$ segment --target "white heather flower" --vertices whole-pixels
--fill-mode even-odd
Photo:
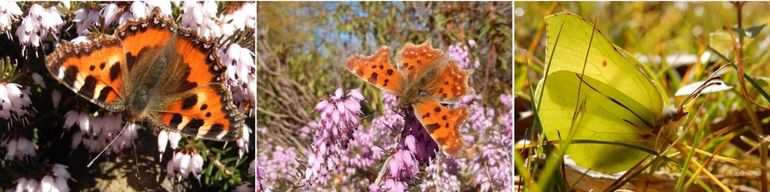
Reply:
[[[182,17],[181,26],[192,29],[202,36],[209,39],[216,37],[222,36],[221,29],[216,14],[217,10],[217,6],[215,2],[211,1],[200,2],[194,1],[185,1],[181,9],[182,11]]]
[[[77,121],[80,117],[80,113],[74,110],[71,110],[64,114],[65,120],[64,124],[62,128],[66,130],[69,130]]]
[[[239,158],[242,158],[243,155],[247,153],[248,153],[250,137],[251,130],[250,130],[249,126],[245,125],[242,128],[242,137],[237,140],[236,141],[237,145],[239,148]]]
[[[200,180],[200,175],[204,163],[201,155],[194,152],[190,152],[190,150],[183,150],[174,153],[172,160],[169,161],[167,165],[167,177],[171,178],[175,178],[179,180],[187,178],[189,174],[193,174],[196,179]]]
[[[113,3],[109,3],[103,7],[101,11],[102,15],[103,18],[104,16],[104,25],[107,26],[108,26],[113,23],[113,22],[118,15],[117,14],[118,8],[117,4]]]
[[[83,136],[82,132],[77,132],[73,134],[71,143],[70,148],[74,150],[75,149],[78,147],[81,142],[83,138]]]
[[[7,145],[6,144],[7,148],[6,159],[14,159],[19,158],[19,159],[27,157],[32,157],[36,156],[34,145],[31,141],[25,138],[21,137],[13,139],[10,139],[6,141]]]
[[[175,150],[178,148],[178,144],[181,139],[181,134],[178,132],[171,131],[170,133],[169,131],[169,137],[168,137],[170,145],[171,148]]]
[[[29,46],[36,48],[40,46],[42,40],[50,35],[55,38],[57,38],[59,31],[64,24],[64,22],[56,7],[52,6],[46,9],[37,4],[33,4],[29,9],[27,16],[23,18],[21,25],[17,29],[16,34],[19,38],[20,43],[22,46],[22,52]]]
[[[169,141],[168,140],[168,132],[165,130],[161,130],[158,135],[158,144],[159,156],[159,160],[162,160],[162,156],[164,152]]]
[[[54,89],[51,94],[53,107],[57,109],[61,100],[61,92],[58,92],[60,91]]]
[[[91,126],[90,125],[90,116],[89,114],[84,112],[85,113],[80,113],[79,117],[78,115],[77,124],[79,125],[81,132],[83,132],[85,134],[89,134]]]
[[[150,12],[148,11],[152,11],[147,9],[147,6],[143,1],[135,0],[131,5],[129,9],[133,16],[133,18],[139,18],[147,16]]]
[[[39,186],[39,182],[37,180],[29,178],[23,177],[21,178],[20,178],[15,181],[16,183],[15,191],[18,192],[25,192],[30,191],[28,192],[36,191],[37,187]]]
[[[46,88],[46,85],[44,81],[42,76],[41,75],[37,73],[33,73],[31,76],[33,80],[33,82],[37,85],[42,86],[40,87]]]
[[[9,32],[11,30],[13,22],[18,19],[18,16],[23,14],[23,13],[17,3],[12,1],[0,1],[0,32],[5,33],[6,33],[6,36],[10,38],[11,36]]]
[[[203,167],[204,162],[202,157],[200,154],[194,153],[196,154],[192,154],[191,158],[190,167],[190,173],[193,174],[195,178],[199,181],[200,181],[201,172]]]
[[[228,46],[225,50],[220,49],[220,55],[222,55],[222,60],[223,64],[227,65],[226,73],[228,78],[226,82],[232,92],[234,103],[240,107],[238,108],[242,110],[249,108],[243,105],[253,103],[254,98],[256,97],[256,77],[255,79],[256,68],[254,60],[255,54],[248,49],[242,47],[234,42]],[[253,90],[252,91],[252,85],[253,83]]]
[[[47,192],[52,191],[53,187],[54,189],[55,182],[52,176],[51,175],[47,175],[43,177],[40,182],[40,185],[39,190]]]
[[[85,8],[81,8],[75,12],[75,16],[73,20],[77,25],[77,29],[76,30],[79,36],[80,35],[87,35],[91,33],[91,32],[87,30],[93,25],[99,26],[100,24],[100,14],[98,10],[93,10]]]

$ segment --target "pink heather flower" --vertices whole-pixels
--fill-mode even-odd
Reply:
[[[7,37],[11,39],[11,35],[10,31],[12,27],[13,22],[18,19],[18,16],[23,14],[23,13],[17,3],[12,1],[0,1],[0,32],[6,33]]]
[[[88,29],[93,25],[99,26],[100,24],[100,14],[98,10],[93,10],[86,8],[81,8],[75,12],[75,16],[73,20],[76,23],[77,27],[76,32],[77,30],[78,35],[84,35],[82,36],[88,35],[91,33]]]
[[[190,173],[200,181],[200,175],[202,168],[203,164],[203,160],[200,154],[193,152],[190,150],[181,150],[183,151],[176,152],[172,158],[172,160],[168,162],[167,167],[167,177],[171,178],[175,178],[178,180],[186,179]]]
[[[7,152],[6,155],[6,159],[10,160],[13,159],[21,159],[29,157],[36,157],[35,147],[33,142],[23,137],[18,137],[16,138],[10,138],[2,143],[2,146],[6,147]]]
[[[251,130],[248,125],[244,125],[242,128],[242,137],[235,141],[239,149],[238,154],[239,152],[239,158],[242,158],[244,154],[248,153],[249,147],[249,143],[251,136]]]
[[[217,10],[217,6],[215,2],[211,1],[200,2],[192,1],[185,1],[181,9],[182,11],[182,17],[181,26],[192,29],[202,36],[206,38],[213,38],[218,37],[222,35],[221,28],[216,15]]]
[[[319,127],[314,130],[315,135],[308,156],[308,166],[306,172],[305,178],[307,182],[323,185],[329,180],[330,174],[339,173],[343,167],[340,167],[340,159],[342,154],[345,154],[348,149],[348,145],[353,136],[354,131],[360,127],[358,118],[361,113],[360,102],[363,98],[359,91],[355,89],[345,94],[342,89],[337,89],[332,97],[328,100],[322,101],[315,106],[315,110],[320,113]]]

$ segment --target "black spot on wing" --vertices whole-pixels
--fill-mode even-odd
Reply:
[[[224,126],[221,124],[217,123],[217,124],[212,125],[204,137],[209,138],[214,138],[224,131]]]
[[[121,72],[120,67],[120,63],[118,62],[116,62],[110,67],[109,72],[109,77],[111,82],[113,82],[119,77]]]
[[[79,92],[80,93],[83,95],[90,97],[93,97],[94,90],[97,82],[96,78],[95,78],[92,76],[87,76],[85,79],[84,84],[80,87]]]
[[[183,98],[182,108],[183,110],[187,110],[191,108],[196,105],[198,100],[198,96],[196,95],[193,95],[189,96],[184,99]]]
[[[65,74],[62,80],[67,84],[69,85],[73,85],[75,81],[79,71],[77,67],[75,66],[68,66],[65,70],[64,72]]]

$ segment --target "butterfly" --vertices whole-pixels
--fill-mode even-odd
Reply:
[[[223,82],[226,80],[225,67],[221,62],[216,49],[216,42],[203,39],[191,30],[177,27],[173,21],[160,15],[156,8],[150,16],[137,20],[129,21],[118,28],[113,35],[103,35],[88,42],[77,44],[63,42],[46,59],[46,67],[52,76],[75,93],[106,110],[122,114],[126,121],[140,124],[154,128],[180,132],[185,135],[211,140],[232,141],[240,137],[244,119],[233,104],[229,89]]]
[[[547,45],[546,60],[549,61],[545,75],[536,88],[535,103],[539,104],[538,114],[546,137],[551,140],[587,140],[614,143],[571,143],[566,152],[576,164],[594,171],[606,173],[615,173],[630,169],[651,154],[643,150],[654,151],[655,137],[650,137],[666,126],[676,125],[676,121],[681,120],[686,113],[681,106],[674,113],[664,113],[664,98],[653,80],[640,67],[639,62],[614,45],[597,30],[591,23],[576,15],[568,13],[561,13],[545,17],[547,26]]]
[[[464,107],[453,109],[444,106],[440,103],[456,102],[470,91],[467,82],[469,72],[459,68],[456,61],[442,51],[431,47],[431,41],[427,40],[422,45],[416,45],[409,43],[398,52],[396,58],[397,70],[390,62],[390,48],[386,46],[382,47],[372,55],[368,56],[356,55],[349,58],[346,62],[347,70],[361,79],[384,91],[398,96],[398,108],[403,109],[411,107],[417,118],[430,135],[433,140],[442,147],[444,151],[453,156],[457,156],[463,144],[460,128],[468,116],[468,110]]]

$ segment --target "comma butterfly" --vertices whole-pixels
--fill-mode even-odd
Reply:
[[[244,117],[238,111],[233,103],[228,87],[223,83],[226,79],[224,66],[221,62],[216,51],[216,42],[199,37],[196,33],[188,29],[178,28],[172,20],[162,17],[156,8],[150,16],[123,24],[110,36],[104,35],[82,44],[63,43],[51,54],[46,59],[46,66],[51,75],[79,95],[106,110],[123,114],[127,121],[139,123],[146,126],[174,131],[204,139],[232,141],[240,137]]]
[[[455,109],[451,109],[441,105],[441,102],[456,102],[469,91],[467,80],[470,73],[458,67],[457,62],[441,50],[432,48],[429,40],[418,46],[409,43],[397,54],[396,61],[398,70],[389,63],[390,48],[383,46],[371,56],[364,56],[358,55],[350,57],[347,61],[346,66],[349,71],[360,78],[385,91],[397,95],[399,99],[398,107],[402,110],[411,106],[423,127],[429,132],[431,137],[447,152],[455,157],[463,146],[462,138],[459,129],[466,119],[469,111],[464,107]]]

